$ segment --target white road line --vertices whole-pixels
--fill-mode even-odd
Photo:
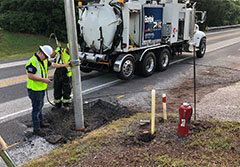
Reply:
[[[21,61],[17,61],[13,62],[5,63],[0,64],[0,69],[5,68],[13,67],[18,66],[24,65],[29,61],[27,60],[23,60]],[[52,62],[54,59],[53,58],[49,58],[50,61]]]
[[[236,32],[234,31],[238,32],[240,30],[238,29],[230,29],[232,30],[227,30],[215,32],[208,32],[205,34],[209,35],[213,35],[222,33],[231,32]]]
[[[193,58],[191,57],[187,57],[185,58],[171,62],[171,63],[168,64],[170,65],[175,64],[180,62]]]
[[[240,37],[231,39],[227,40],[224,40],[224,41],[213,44],[212,44],[208,47],[207,48],[207,53],[215,51],[219,49],[221,49],[232,45],[236,44],[240,42]]]
[[[13,62],[0,64],[0,69],[5,68],[13,67],[17,66],[24,65],[28,62],[28,60],[24,60],[24,61]]]
[[[19,115],[19,117],[22,113],[24,116],[24,112],[26,114],[33,108],[29,108],[24,110],[23,110],[10,114],[6,115],[2,117],[0,117],[0,123],[4,122],[5,119],[10,120],[9,118],[16,118],[14,117]]]
[[[118,79],[107,83],[105,83],[101,85],[99,85],[97,86],[83,91],[83,95],[85,95],[96,91],[104,88],[112,86],[118,83],[122,82],[122,80]]]

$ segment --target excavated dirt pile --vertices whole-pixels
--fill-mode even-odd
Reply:
[[[67,112],[62,109],[57,109],[59,110],[50,111],[52,110],[47,111],[45,115],[44,116],[44,120],[50,123],[50,127],[42,129],[48,134],[44,137],[48,142],[49,142],[53,144],[60,143],[65,143],[76,138],[76,137],[80,137],[83,133],[77,132],[75,126],[75,119],[73,109],[68,112]],[[102,100],[98,100],[85,104],[84,105],[84,121],[85,129],[84,133],[86,133],[96,129],[107,124],[112,121],[124,117],[128,117],[135,113],[134,112],[130,112],[127,108],[112,104]],[[27,138],[31,138],[33,134],[32,134],[27,133]],[[28,123],[29,128],[32,125]]]

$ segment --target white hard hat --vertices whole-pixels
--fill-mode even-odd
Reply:
[[[53,52],[53,51],[52,47],[48,45],[43,45],[45,46],[40,46],[40,50],[49,58]]]

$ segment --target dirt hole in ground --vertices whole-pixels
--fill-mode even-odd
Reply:
[[[114,105],[105,101],[101,100],[97,100],[86,104],[84,104],[84,121],[85,129],[84,133],[85,133],[90,132],[103,126],[113,121],[114,120],[121,118],[129,117],[135,113],[136,112],[129,111],[126,107],[122,107],[118,105]],[[83,133],[79,132],[76,131],[75,123],[75,119],[73,110],[71,110],[67,112],[62,109],[58,109],[58,110],[51,111],[47,111],[47,112],[44,116],[44,120],[51,124],[48,128],[43,128],[43,131],[47,133],[47,134],[44,138],[50,143],[54,144],[59,143],[65,143],[74,139],[77,137],[80,137]],[[33,134],[26,134],[27,138],[31,138]],[[32,126],[29,122],[27,126]]]
[[[186,137],[182,137],[177,135],[179,120],[179,118],[171,116],[169,116],[166,123],[164,121],[162,117],[156,117],[155,124],[155,132],[152,136],[151,131],[151,124],[147,117],[144,121],[147,120],[146,123],[142,124],[142,120],[134,120],[128,127],[126,132],[123,132],[124,135],[120,136],[121,140],[119,140],[122,145],[127,146],[137,146],[139,147],[144,146],[150,144],[155,140],[160,141],[164,141],[165,139],[169,141],[183,141],[188,138]],[[195,121],[191,120],[190,126],[189,135],[192,135],[201,132],[199,131],[204,131],[215,126],[212,122],[199,120],[200,121]]]

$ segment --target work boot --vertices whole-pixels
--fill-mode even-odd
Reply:
[[[40,124],[41,129],[42,128],[46,128],[50,126],[51,125],[47,122],[41,121]]]
[[[65,105],[64,103],[64,111],[69,112],[70,110],[70,104],[66,103]]]
[[[38,130],[33,130],[33,134],[38,136],[42,137],[46,136],[46,133],[40,129]]]
[[[52,111],[56,111],[60,109],[62,104],[60,103],[55,103],[54,108],[53,106]]]
[[[70,107],[68,106],[64,106],[64,111],[69,112],[70,111]]]

